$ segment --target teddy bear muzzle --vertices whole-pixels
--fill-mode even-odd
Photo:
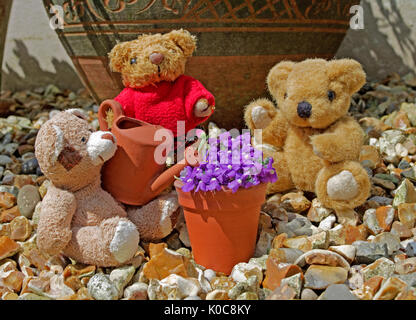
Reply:
[[[91,134],[87,143],[87,152],[94,165],[99,165],[110,159],[114,155],[117,148],[116,139],[112,133],[102,131],[98,131]]]

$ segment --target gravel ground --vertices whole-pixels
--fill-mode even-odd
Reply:
[[[39,127],[59,110],[76,107],[83,109],[94,127],[98,129],[97,106],[85,91],[75,92],[63,91],[52,85],[32,91],[14,92],[1,92],[0,99],[0,296],[2,300],[70,299],[99,299],[156,300],[160,299],[215,300],[287,300],[291,299],[314,300],[342,299],[351,300],[416,300],[416,168],[416,79],[409,76],[400,78],[397,74],[376,83],[368,83],[353,98],[350,112],[361,124],[367,136],[360,160],[370,176],[373,184],[370,197],[367,202],[353,211],[335,212],[322,206],[313,194],[294,191],[269,197],[262,207],[256,251],[250,262],[237,264],[229,277],[194,263],[185,223],[182,215],[172,233],[160,243],[141,243],[133,263],[119,268],[100,268],[80,264],[63,256],[47,256],[36,247],[36,230],[41,200],[46,194],[49,183],[42,174],[34,154],[34,144]],[[171,265],[170,270],[161,267]]]

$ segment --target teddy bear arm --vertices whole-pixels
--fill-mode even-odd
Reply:
[[[72,235],[71,226],[71,222],[76,210],[76,200],[74,195],[70,192],[51,186],[42,202],[42,207],[37,232],[37,243],[39,248],[49,254],[54,255],[60,253],[67,245],[71,239]]]
[[[249,129],[252,131],[256,129],[263,129],[267,127],[270,123],[277,113],[277,110],[274,104],[269,99],[261,98],[263,99],[258,99],[252,102],[244,108],[245,112],[244,111],[244,116],[245,122]]]
[[[320,157],[330,162],[338,162],[346,160],[357,160],[364,141],[364,134],[358,123],[353,119],[345,116],[323,133],[311,137],[311,140],[314,152]]]

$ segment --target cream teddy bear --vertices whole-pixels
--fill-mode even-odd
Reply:
[[[37,233],[37,243],[39,248],[52,256],[61,252],[81,263],[108,267],[127,263],[137,251],[140,237],[163,237],[170,233],[178,207],[175,196],[167,194],[152,202],[140,210],[133,210],[129,217],[124,208],[107,192],[102,189],[100,171],[103,163],[113,156],[117,148],[115,138],[110,132],[93,131],[81,112],[74,110],[59,113],[45,123],[39,131],[35,145],[35,153],[42,171],[52,183],[42,202]],[[164,213],[157,209],[162,206],[167,207]]]

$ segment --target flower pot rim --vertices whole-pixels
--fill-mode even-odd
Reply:
[[[246,191],[251,190],[250,191],[256,188],[259,188],[268,182],[264,182],[254,186],[252,186],[248,188],[244,188],[240,187],[236,192],[231,192],[233,191],[225,186],[221,186],[223,190],[217,191],[198,191],[192,190],[187,192],[183,191],[182,190],[183,182],[177,179],[176,179],[174,183],[175,188],[181,192],[185,194],[214,194],[219,192],[227,194],[232,193],[230,194],[235,194],[239,192],[239,191],[248,190]]]

